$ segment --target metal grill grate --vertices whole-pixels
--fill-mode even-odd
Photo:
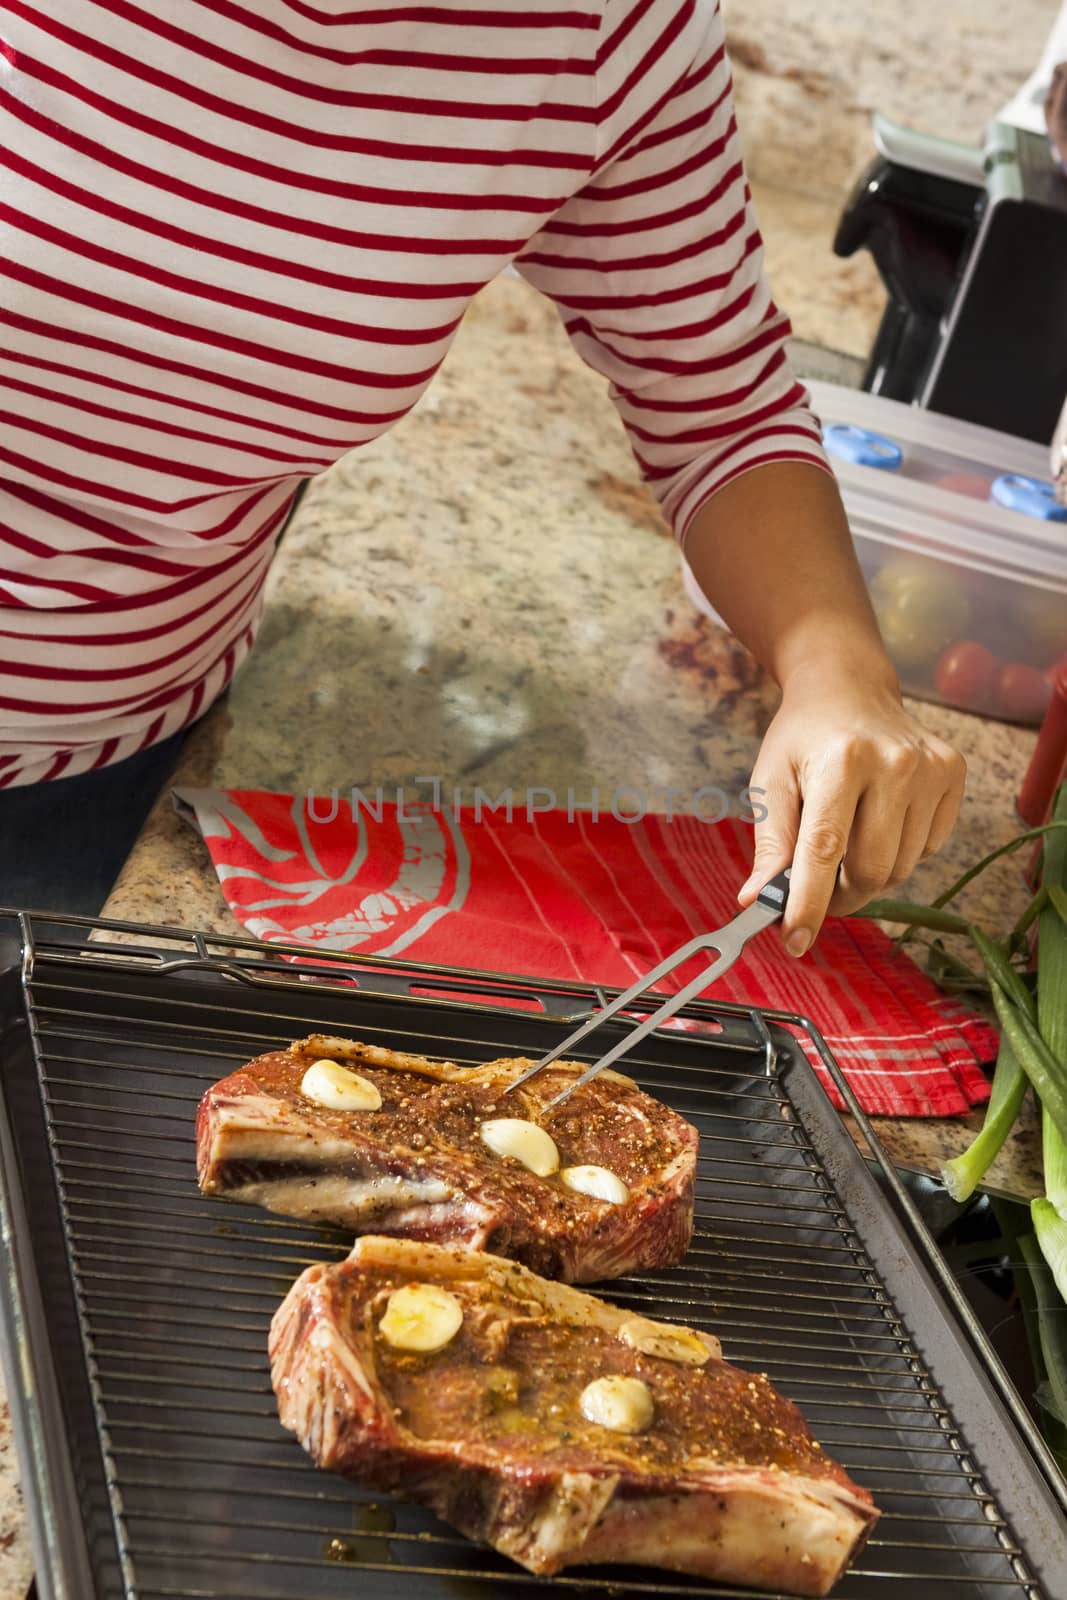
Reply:
[[[95,1594],[102,1600],[345,1600],[400,1594],[478,1599],[544,1583],[465,1541],[416,1508],[378,1501],[314,1469],[278,1423],[265,1360],[268,1320],[293,1279],[311,1261],[341,1258],[347,1242],[333,1230],[199,1197],[194,1177],[193,1116],[202,1091],[247,1058],[320,1025],[376,1042],[471,1063],[544,1049],[558,1017],[435,996],[425,974],[409,995],[413,969],[356,971],[357,988],[296,982],[277,959],[213,956],[202,940],[194,954],[146,957],[81,941],[81,928],[38,930],[24,991],[41,1096],[34,1103],[42,1147],[34,1157],[30,1096],[4,1085],[24,1190],[40,1201],[42,1174],[53,1169],[56,1225],[66,1244],[71,1326],[65,1334],[60,1291],[50,1316],[48,1273],[41,1278]],[[908,1257],[893,1195],[879,1190],[838,1125],[789,1028],[718,1008],[719,1034],[657,1036],[627,1067],[639,1080],[694,1121],[701,1132],[696,1241],[683,1265],[609,1287],[612,1300],[716,1331],[732,1361],[761,1371],[801,1406],[819,1440],[874,1496],[884,1515],[857,1566],[836,1590],[842,1600],[1056,1600],[989,1480],[1003,1408],[993,1396],[964,1423],[944,1395],[947,1376],[959,1388],[960,1357],[920,1339],[900,1284],[913,1283],[925,1327],[945,1318],[917,1252]],[[551,1580],[558,1587],[592,1595],[753,1595],[655,1571],[606,1571]],[[572,1005],[590,996],[564,986],[514,989],[499,992]],[[894,1296],[884,1280],[888,1260],[901,1276]],[[76,1396],[92,1396],[80,1426]],[[963,1363],[973,1389],[981,1368]]]

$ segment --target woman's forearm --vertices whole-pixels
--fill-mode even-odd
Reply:
[[[685,553],[698,582],[730,628],[783,686],[795,672],[833,661],[835,671],[861,670],[895,691],[897,678],[883,646],[855,553],[835,480],[818,467],[800,462],[780,462],[754,469],[730,482],[697,513],[687,535]]]
[[[689,532],[685,553],[700,584],[728,624],[778,680],[784,694],[752,773],[752,786],[764,796],[764,811],[754,828],[754,873],[739,894],[743,904],[752,901],[761,883],[792,861],[790,896],[782,930],[787,949],[797,956],[808,948],[828,910],[845,913],[906,878],[922,858],[941,847],[952,829],[962,796],[965,770],[961,757],[912,719],[903,708],[897,676],[882,644],[834,480],[815,465],[783,462],[757,468],[728,484],[698,513]]]

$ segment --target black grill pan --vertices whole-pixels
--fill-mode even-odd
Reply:
[[[309,1261],[343,1256],[347,1241],[335,1231],[200,1197],[194,1175],[193,1118],[202,1090],[252,1055],[319,1028],[470,1063],[546,1050],[597,996],[588,988],[348,957],[295,968],[275,948],[157,929],[0,913],[0,1118],[3,1273],[0,1291],[8,1382],[31,1510],[41,1600],[482,1600],[535,1589],[591,1597],[750,1595],[650,1570],[604,1569],[538,1581],[411,1507],[375,1499],[313,1468],[277,1421],[265,1358],[268,1320],[292,1280]],[[701,1133],[696,1242],[683,1265],[609,1286],[614,1301],[715,1330],[729,1359],[764,1372],[802,1407],[819,1439],[873,1494],[884,1514],[856,1569],[837,1587],[838,1600],[1067,1600],[1067,1500],[1063,1481],[854,1103],[875,1155],[868,1167],[841,1125],[797,1041],[806,1032],[849,1102],[849,1092],[816,1032],[795,1016],[703,1004],[690,1011],[719,1032],[661,1033],[642,1045],[626,1070],[696,1123]]]

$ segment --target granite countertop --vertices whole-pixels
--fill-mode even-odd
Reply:
[[[736,641],[696,613],[682,591],[677,550],[637,474],[620,426],[599,380],[575,358],[550,308],[516,278],[504,277],[475,301],[442,374],[415,413],[383,440],[345,459],[312,486],[275,561],[258,645],[223,703],[215,707],[187,743],[173,782],[198,787],[248,786],[287,792],[399,785],[429,773],[462,787],[575,789],[579,802],[594,787],[743,788],[777,698],[775,688]],[[205,849],[163,794],[104,909],[111,918],[236,934]],[[1030,732],[923,705],[914,708],[924,722],[963,750],[971,771],[961,826],[948,850],[914,876],[914,895],[929,898],[986,850],[1017,831],[1011,802],[1034,741]],[[0,1600],[24,1600],[31,1564],[6,1414],[0,1416]],[[979,1116],[957,1121],[879,1120],[878,1132],[896,1163],[930,1173],[965,1145]],[[1018,866],[1001,861],[963,900],[967,910],[992,930],[1006,926],[1026,900]],[[1027,1196],[1036,1189],[1036,1137],[1033,1127],[1014,1137],[991,1174],[997,1188]],[[820,356],[819,376],[834,367]]]
[[[25,1600],[33,1569],[32,1555],[25,1511],[19,1479],[19,1468],[8,1406],[0,1385],[0,1600]]]
[[[1009,28],[1003,0],[943,0],[934,7],[916,0],[821,0],[801,13],[794,0],[724,0],[728,43],[735,76],[735,96],[750,177],[808,195],[824,195],[838,205],[860,168],[873,158],[869,118],[874,110],[919,131],[974,147],[980,145],[986,125],[1032,71],[1056,18],[1060,0],[1012,0]]]
[[[504,277],[476,300],[445,368],[417,411],[383,440],[345,459],[313,485],[275,561],[260,640],[225,704],[210,714],[187,747],[174,781],[191,786],[244,786],[298,793],[408,784],[419,774],[437,774],[447,786],[575,789],[579,805],[593,787],[743,788],[778,694],[737,641],[696,613],[681,588],[677,551],[637,473],[603,384],[576,359],[550,308],[517,278]],[[922,721],[958,746],[970,762],[968,794],[957,835],[941,857],[917,871],[908,892],[930,898],[988,849],[1018,831],[1012,801],[1035,738],[1030,731],[916,703]],[[163,796],[105,908],[115,918],[236,933],[204,848]],[[930,1173],[965,1145],[981,1113],[965,1120],[878,1119],[878,1132],[897,1163]],[[987,872],[960,903],[991,931],[1012,921],[1026,899],[1017,857]],[[1013,1139],[991,1175],[997,1188],[1024,1195],[1034,1193],[1036,1148],[1032,1130]]]

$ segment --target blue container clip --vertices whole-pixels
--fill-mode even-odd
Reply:
[[[903,461],[903,452],[900,446],[886,437],[853,424],[831,424],[824,429],[823,438],[826,448],[831,454],[860,465],[891,471],[898,471]]]
[[[1067,521],[1067,507],[1056,499],[1054,487],[1051,482],[1018,474],[1003,474],[995,479],[991,487],[991,497],[1001,505],[1029,516],[1048,521]]]

